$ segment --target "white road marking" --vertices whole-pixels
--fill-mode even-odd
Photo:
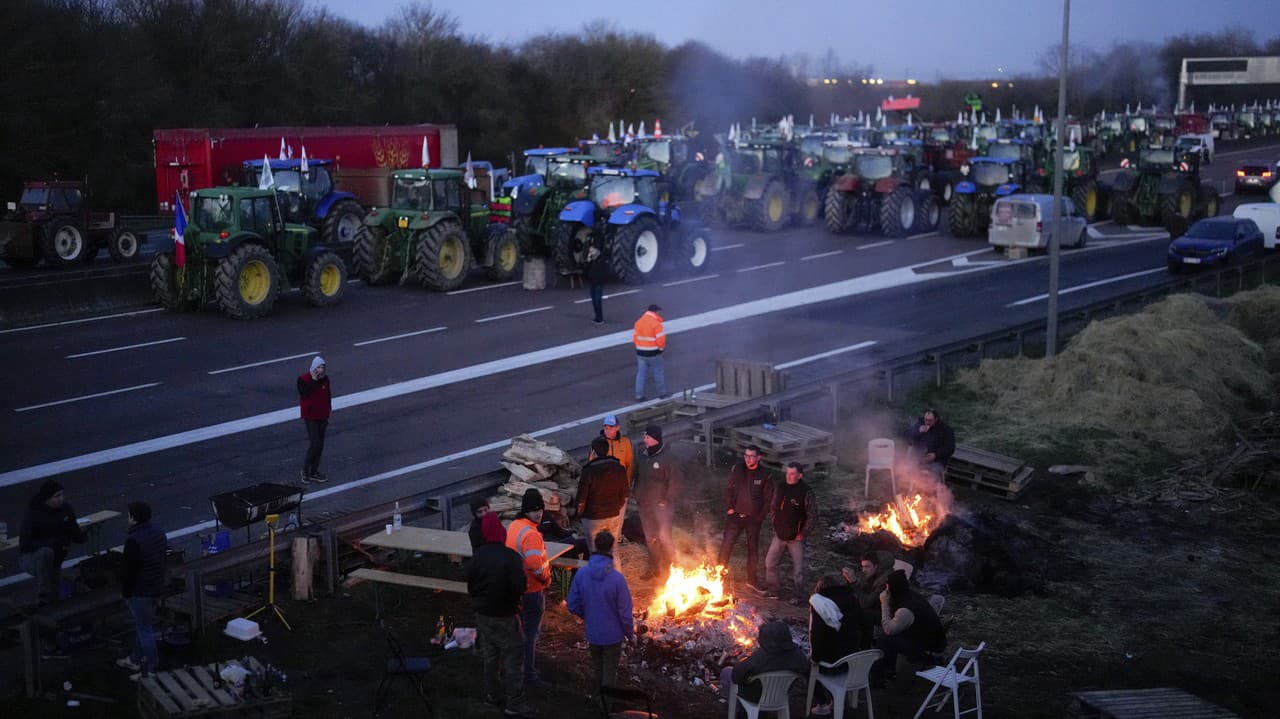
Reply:
[[[682,285],[717,278],[721,275],[718,274],[711,274],[664,283],[662,287],[670,287]]]
[[[776,369],[780,369],[784,370],[810,362],[866,348],[877,344],[877,341],[864,341],[859,343],[832,350],[803,358],[775,365]]]
[[[602,295],[602,299],[610,299],[637,293],[641,291],[638,289],[635,289],[629,290]],[[582,304],[591,301],[589,297],[585,299],[575,300],[573,304]]]
[[[1165,271],[1165,266],[1132,273],[1059,290],[1059,295],[1068,294],[1112,283]],[[1008,303],[1005,308],[1010,308],[1048,299],[1047,293]]]
[[[86,357],[110,353],[151,346],[170,343],[180,341],[184,341],[186,337],[178,337],[112,348],[88,352],[73,354],[65,356],[66,359],[70,359]]]
[[[894,244],[896,240],[886,240],[857,246],[855,249],[862,250],[880,247]]]
[[[543,306],[526,310],[478,319],[474,320],[475,323],[484,323],[497,320],[520,316],[552,309],[554,306]]]
[[[156,386],[160,384],[159,382],[155,382],[145,384],[97,393],[51,402],[14,409],[15,412],[23,412],[96,398],[138,390]]]
[[[308,357],[319,354],[318,351],[304,353],[278,358],[237,366],[211,371],[206,374],[215,375],[251,368],[297,359]]]
[[[746,246],[742,243],[737,243],[739,244],[721,245],[712,247],[710,251],[721,251],[739,248]]]
[[[349,279],[346,284],[358,284],[363,282],[363,280],[356,278],[358,279]]]
[[[444,294],[451,296],[505,287],[520,284],[522,284],[522,281],[512,281],[508,282],[493,284],[471,288],[451,291]]]
[[[741,273],[753,271],[785,265],[786,261],[776,261],[778,262],[767,263],[759,265],[738,269],[735,272]]]
[[[805,256],[801,258],[801,261],[807,261],[827,257],[838,255],[843,253],[843,250],[836,250],[827,252]]]
[[[163,312],[163,308],[156,308],[115,314],[49,323],[9,329],[0,330],[0,334],[4,334],[22,332],[53,327],[57,327],[103,320],[124,317],[129,317],[159,312]]]
[[[959,268],[1007,264],[1007,261],[999,259],[995,260],[973,261],[967,257],[962,257],[953,260],[951,264],[955,267]]]
[[[668,335],[710,327],[758,316],[967,273],[984,271],[990,268],[974,268],[946,273],[916,274],[915,269],[989,251],[982,249],[745,302],[666,321],[665,326]],[[631,345],[632,331],[627,329],[390,384],[333,398],[333,410],[341,410],[598,351]],[[297,421],[297,405],[285,408],[143,440],[119,446],[0,473],[0,488],[266,427]]]
[[[444,326],[440,326],[423,330],[405,333],[353,343],[354,348],[382,342],[389,341],[411,337],[442,331],[448,328]]]
[[[932,232],[922,233],[905,237],[904,239],[909,240],[922,239],[937,236],[941,233],[934,231]]]

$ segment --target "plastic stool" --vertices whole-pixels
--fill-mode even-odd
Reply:
[[[864,496],[869,496],[869,484],[872,471],[877,470],[884,470],[889,472],[893,494],[897,496],[895,468],[895,444],[893,440],[884,438],[870,440],[868,446],[864,488]]]

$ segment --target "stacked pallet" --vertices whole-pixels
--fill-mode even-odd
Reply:
[[[764,465],[780,471],[790,462],[800,462],[808,471],[814,469],[827,472],[835,466],[837,460],[833,454],[833,436],[830,432],[792,421],[786,421],[775,424],[765,424],[730,428],[723,447],[739,456],[747,446],[754,445],[760,448]]]
[[[664,425],[679,420],[698,416],[710,410],[724,407],[742,401],[737,397],[708,392],[704,393],[687,390],[679,396],[628,412],[622,418],[622,425],[626,434],[633,439],[639,438],[648,424]]]
[[[246,682],[243,692],[227,684],[219,676],[220,664],[209,665],[184,667],[141,677],[139,682],[138,714],[146,719],[164,719],[170,717],[199,717],[203,719],[231,719],[252,717],[256,719],[282,719],[292,715],[292,697],[280,684],[270,688],[259,681]],[[244,668],[257,677],[264,677],[268,671],[254,657],[247,657]]]
[[[510,473],[508,480],[498,488],[498,494],[490,498],[490,509],[505,519],[513,519],[519,512],[522,499],[528,488],[536,489],[542,494],[544,503],[552,504],[553,497],[564,507],[572,506],[582,466],[564,451],[553,445],[536,439],[529,435],[521,435],[512,439],[511,447],[504,452],[501,463]]]
[[[958,445],[954,454],[947,464],[945,470],[945,478],[948,483],[985,491],[1013,501],[1029,485],[1034,475],[1034,469],[1020,460],[967,446]]]

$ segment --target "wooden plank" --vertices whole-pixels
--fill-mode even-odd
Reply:
[[[468,593],[467,583],[463,582],[415,575],[411,575],[367,568],[360,568],[350,573],[348,577],[384,583],[464,594]]]
[[[139,681],[140,691],[139,699],[140,709],[145,700],[159,705],[164,711],[170,714],[180,714],[182,710],[175,701],[171,699],[166,691],[156,680],[154,675],[142,676]]]
[[[201,685],[201,683],[184,668],[178,668],[168,672],[193,698],[194,703],[201,707],[213,707],[219,704]]]
[[[1016,459],[964,445],[958,445],[950,461],[957,461],[1010,473],[1016,472],[1025,463]]]
[[[467,557],[472,556],[472,549],[467,532],[442,530],[422,527],[404,526],[388,535],[385,531],[375,533],[361,540],[362,545],[372,546],[411,551]],[[573,548],[569,543],[545,542],[548,558],[553,560]]]
[[[209,667],[201,666],[189,667],[191,674],[197,679],[208,694],[222,706],[233,706],[239,703],[237,698],[233,696],[223,687],[218,687],[217,683],[221,681],[219,677],[216,683],[212,674],[216,669],[216,664]]]
[[[1072,695],[1078,703],[1113,719],[1237,719],[1237,715],[1182,690],[1171,688],[1155,688],[1157,689],[1079,692]]]
[[[586,560],[573,558],[562,557],[550,562],[551,566],[572,569],[580,569],[588,566],[588,561]]]
[[[194,697],[174,678],[170,672],[161,672],[154,675],[157,682],[167,691],[169,696],[180,706],[182,712],[190,712],[200,708],[196,703]]]

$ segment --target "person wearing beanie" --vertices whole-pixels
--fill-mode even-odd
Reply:
[[[538,528],[545,506],[540,491],[531,487],[522,497],[521,515],[508,526],[506,538],[506,546],[516,551],[522,559],[527,585],[521,603],[520,622],[524,640],[524,664],[525,684],[540,687],[545,685],[536,673],[535,660],[535,650],[545,607],[545,589],[550,585],[551,577],[550,563],[543,537]]]
[[[467,587],[477,618],[477,644],[483,660],[483,701],[488,705],[497,706],[505,703],[504,714],[508,716],[527,716],[533,714],[525,696],[524,645],[519,616],[521,600],[526,588],[526,575],[520,555],[506,545],[506,532],[497,514],[488,511],[477,521],[483,542],[474,552],[466,568]]]
[[[666,395],[665,377],[662,356],[666,346],[666,336],[661,315],[661,307],[653,303],[648,309],[633,325],[633,343],[637,357],[637,370],[635,384],[635,401],[645,401],[646,378],[651,375],[659,397]]]
[[[70,543],[84,543],[87,538],[77,523],[77,517],[70,503],[66,502],[63,485],[52,479],[47,479],[40,486],[29,502],[19,533],[19,568],[36,578],[38,604],[44,605],[57,599],[62,563],[66,558]]]
[[[771,672],[789,671],[801,676],[808,676],[810,669],[810,661],[792,638],[789,627],[781,621],[771,620],[761,625],[758,632],[757,649],[741,662],[723,669],[721,675],[721,686],[726,693],[732,684],[738,685],[738,695],[748,701],[758,702],[764,690],[758,679],[759,675]]]
[[[327,481],[327,477],[319,471],[319,465],[324,446],[326,430],[331,413],[331,388],[325,360],[317,354],[311,361],[309,370],[298,377],[296,385],[299,396],[301,418],[305,425],[309,442],[301,473],[301,479],[304,483],[313,482],[321,483]]]
[[[656,577],[664,582],[675,554],[672,533],[675,508],[684,480],[684,462],[673,450],[669,450],[664,442],[661,426],[651,424],[645,429],[636,485],[637,502],[650,563],[642,578],[649,579]]]
[[[473,553],[484,541],[481,529],[481,521],[485,515],[489,514],[489,502],[487,498],[483,496],[480,496],[470,499],[470,508],[473,520],[470,524],[468,531],[470,541]]]
[[[603,436],[597,436],[591,442],[591,458],[583,467],[577,491],[577,511],[592,552],[598,551],[592,541],[597,534],[606,530],[615,537],[621,534],[623,516],[630,493],[630,485],[625,469],[617,459],[610,455],[610,441]],[[621,563],[616,561],[613,566],[621,572]]]
[[[121,574],[121,591],[128,610],[135,623],[135,646],[128,656],[117,660],[117,665],[136,673],[131,680],[158,671],[159,659],[153,627],[156,599],[164,594],[167,588],[166,559],[168,544],[165,532],[153,523],[151,507],[143,500],[128,503],[128,528],[123,550]]]
[[[615,686],[623,641],[634,638],[632,597],[625,577],[613,566],[612,553],[615,539],[611,532],[605,530],[591,538],[597,550],[591,557],[587,567],[576,572],[567,599],[567,607],[570,612],[584,620],[586,638],[589,648],[595,686]]]

